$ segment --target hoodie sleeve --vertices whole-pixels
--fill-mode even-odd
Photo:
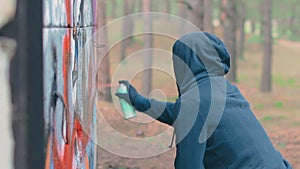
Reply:
[[[178,111],[180,107],[180,97],[175,103],[165,102],[158,101],[154,99],[151,99],[150,102],[151,106],[150,107],[145,113],[155,119],[156,119],[161,122],[170,125],[172,125],[176,119],[178,115]]]

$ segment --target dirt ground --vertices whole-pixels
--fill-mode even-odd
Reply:
[[[292,42],[281,40],[277,40],[274,46],[273,71],[273,92],[266,94],[260,93],[259,88],[261,72],[261,50],[258,44],[247,43],[247,45],[244,57],[238,61],[238,81],[237,85],[250,103],[253,111],[264,127],[272,141],[274,145],[292,165],[294,169],[300,169],[300,81],[299,64],[300,43]],[[121,157],[110,152],[105,148],[99,148],[98,155],[99,169],[172,169],[175,156],[175,148],[169,149],[166,148],[171,139],[171,134],[163,146],[168,150],[169,151],[153,157],[140,159]],[[112,104],[99,102],[99,111],[103,116],[111,127],[126,136],[136,138],[148,138],[168,129],[168,127],[157,122],[152,121],[145,123],[137,124],[123,120],[122,116],[118,113]],[[154,80],[154,87],[162,90],[166,95],[168,99],[172,101],[177,96],[175,84],[164,75],[157,72],[153,74]],[[114,71],[118,64],[118,55],[119,49],[111,51],[111,73],[114,74]],[[149,152],[153,151],[151,147],[139,147],[139,145],[135,145],[134,148],[142,152]],[[109,140],[111,146],[116,148],[122,151],[122,145],[115,140]],[[133,82],[139,91],[140,88],[140,77],[138,76]],[[97,135],[102,135],[111,131],[105,129]],[[166,65],[172,65],[170,63],[158,60]],[[163,41],[155,43],[165,43],[171,45]],[[171,60],[167,56],[166,60]]]

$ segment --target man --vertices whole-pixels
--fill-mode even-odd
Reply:
[[[176,151],[175,168],[178,169],[282,169],[292,169],[289,164],[274,147],[263,128],[252,112],[248,103],[236,87],[228,82],[224,77],[228,72],[230,67],[230,57],[225,45],[219,38],[212,34],[204,32],[198,32],[185,35],[175,42],[173,49],[173,64],[179,96],[175,103],[166,103],[142,97],[128,81],[121,81],[128,86],[128,94],[116,93],[117,96],[124,99],[135,107],[139,111],[143,112],[154,118],[161,122],[174,126],[176,137]]]

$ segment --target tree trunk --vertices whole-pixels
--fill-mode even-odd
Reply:
[[[171,4],[170,0],[165,0],[165,6],[164,13],[170,14],[171,12]],[[170,17],[168,16],[164,19],[169,20],[170,20]]]
[[[236,69],[237,71],[236,50],[236,17],[237,12],[236,5],[236,0],[227,0],[226,5],[224,8],[226,16],[225,18],[224,25],[224,36],[225,42],[228,48],[229,52],[231,56],[231,69],[228,75],[227,76],[228,80],[232,82],[236,82],[237,80],[237,74]]]
[[[170,1],[172,0],[166,0],[166,13],[169,13],[170,15],[171,11],[171,2]]]
[[[254,18],[252,18],[251,21],[251,33],[254,34],[255,34],[256,28],[256,22]]]
[[[262,0],[260,3],[261,5],[259,7],[260,12],[261,16],[260,21],[261,25],[260,26],[259,34],[262,38],[264,35],[264,31],[263,28],[264,30],[263,21],[264,23],[263,19],[264,20],[263,16],[264,18],[263,14],[266,13],[263,11],[267,10],[265,8],[267,7],[261,6],[265,4]]]
[[[262,6],[264,7],[262,11],[262,18],[263,34],[264,38],[263,39],[263,67],[261,83],[261,92],[271,92],[272,88],[272,46],[273,41],[272,36],[272,19],[271,12],[272,0],[266,0],[262,1]]]
[[[246,4],[243,2],[241,2],[240,5],[239,16],[240,16],[238,20],[239,23],[238,24],[239,32],[238,30],[239,36],[238,34],[237,51],[237,56],[241,58],[243,58],[244,51],[245,37],[245,25],[247,9]]]
[[[221,26],[223,26],[226,18],[226,12],[227,0],[221,0],[219,4],[220,12],[220,22]]]
[[[132,17],[128,17],[127,19],[123,21],[122,37],[124,38],[121,44],[121,60],[124,60],[126,56],[126,51],[129,45],[131,45],[132,41],[132,37],[131,36],[129,37],[127,36],[131,35],[134,27],[134,18]],[[124,0],[123,5],[123,16],[127,16],[133,13],[134,7],[134,0]],[[128,38],[125,38],[126,37]]]
[[[188,17],[189,21],[193,23],[196,27],[197,26],[202,32],[204,28],[204,0],[188,0],[186,1],[188,8]]]
[[[161,0],[152,0],[150,1],[151,5],[151,11],[148,12],[159,12],[160,10],[161,4]]]
[[[117,5],[117,4],[116,0],[111,0],[111,6],[112,4],[111,13],[111,18],[116,18],[117,14],[117,8],[118,10]]]
[[[137,11],[138,13],[142,13],[143,11],[143,0],[136,0],[137,6]]]
[[[98,33],[97,38],[97,42],[102,45],[104,45],[104,47],[100,48],[98,48],[97,53],[98,51],[98,55],[101,59],[101,62],[98,71],[97,79],[98,83],[98,88],[99,100],[101,100],[111,102],[112,100],[110,91],[111,91],[110,85],[106,85],[111,83],[110,82],[110,71],[109,58],[107,53],[106,53],[108,45],[108,37],[107,30],[103,30]],[[98,30],[105,25],[106,25],[106,2],[103,0],[99,0],[98,3],[98,15],[97,13],[98,19]]]
[[[297,11],[298,5],[295,3],[294,3],[291,10],[291,18],[289,19],[288,26],[293,34],[299,36],[299,23],[297,26]]]
[[[142,84],[142,93],[144,96],[148,96],[150,93],[152,89],[152,71],[153,70],[149,69],[152,65],[152,54],[153,42],[153,38],[152,34],[144,34],[144,42],[145,40],[144,49],[148,50],[146,57],[145,55],[144,65],[147,70],[146,69],[143,73]],[[151,15],[145,15],[144,22],[144,31],[147,32],[151,32],[152,30],[152,20],[150,16]],[[151,10],[151,0],[145,0],[142,2],[144,2],[143,6],[144,12],[150,12]]]
[[[209,32],[213,33],[211,32],[213,32],[213,27],[212,23],[213,17],[212,19],[213,9],[213,1],[211,0],[204,0],[204,13],[205,11],[204,17],[203,28],[204,26],[204,31]]]
[[[129,31],[128,31],[131,36],[134,30],[134,24],[135,22],[134,17],[130,17],[130,19],[127,24],[128,28]],[[130,14],[134,14],[135,12],[134,13],[135,5],[135,1],[133,0],[129,0],[129,12]],[[129,43],[126,45],[131,46],[133,42],[133,38],[134,37],[130,36],[127,43]]]
[[[187,16],[187,9],[186,5],[179,0],[178,5],[178,16],[185,19]],[[185,31],[185,24],[181,24],[179,29],[180,33],[184,33]]]

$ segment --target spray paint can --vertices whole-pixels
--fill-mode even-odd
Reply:
[[[119,100],[120,104],[124,117],[126,120],[136,117],[136,115],[135,108],[124,100],[125,99],[120,98]],[[117,90],[118,93],[128,93],[128,91],[127,87],[124,83],[120,83],[120,84]]]

